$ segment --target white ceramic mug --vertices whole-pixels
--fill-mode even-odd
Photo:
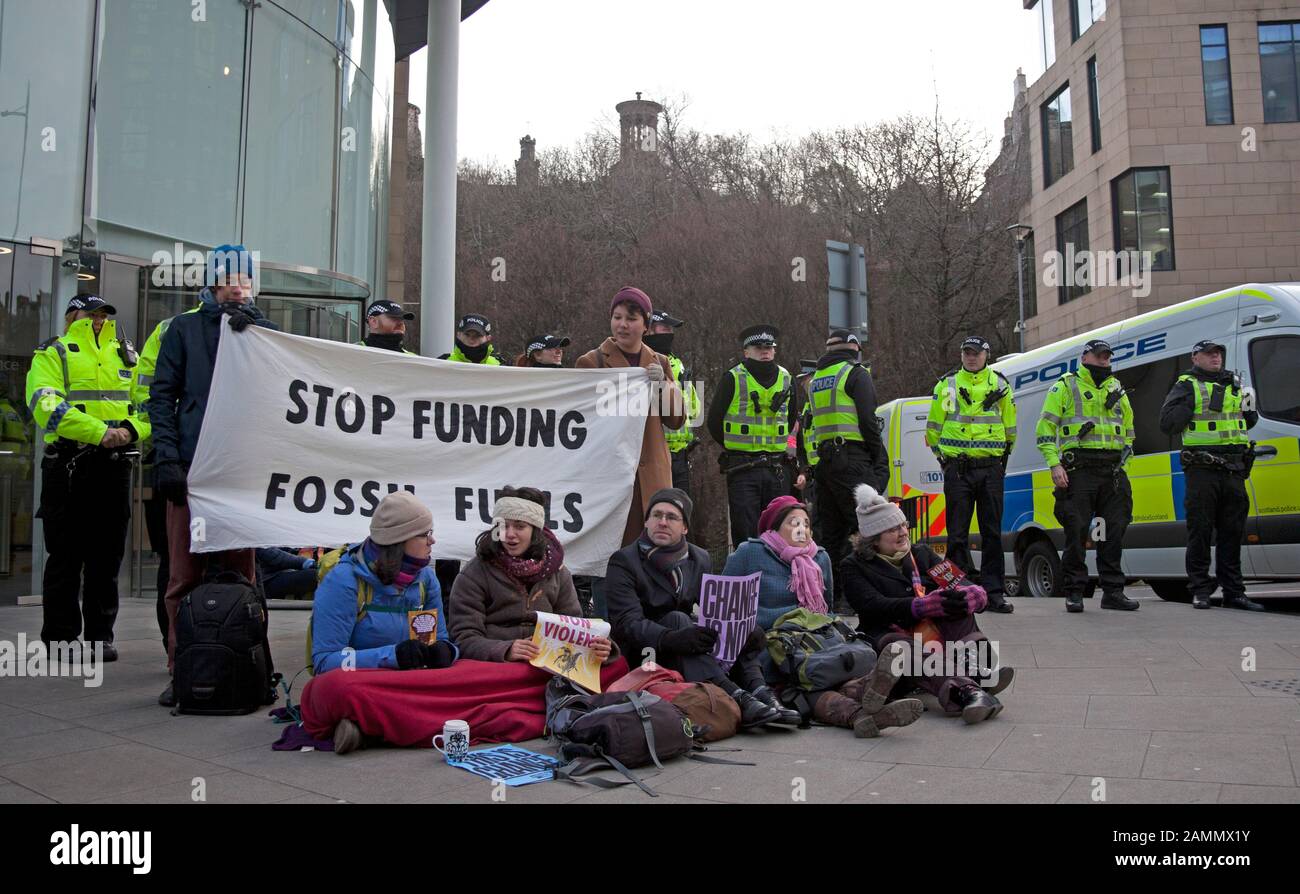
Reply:
[[[470,728],[468,722],[461,720],[449,720],[444,725],[443,733],[433,736],[432,744],[448,761],[464,759],[468,752],[470,739]],[[441,738],[442,744],[438,744]]]

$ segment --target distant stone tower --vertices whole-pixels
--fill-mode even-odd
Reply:
[[[520,141],[520,157],[515,161],[516,179],[516,185],[522,187],[534,187],[538,184],[540,164],[535,155],[536,140],[529,135],[525,135]]]
[[[616,105],[620,120],[620,167],[635,169],[643,161],[658,160],[658,136],[657,132],[658,118],[664,107],[656,102],[641,99],[641,92],[636,92],[636,99],[622,102]]]

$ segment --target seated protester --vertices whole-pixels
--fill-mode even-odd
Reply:
[[[975,643],[987,639],[977,626],[975,614],[985,607],[988,598],[982,587],[963,581],[958,587],[942,588],[926,572],[944,560],[924,544],[911,545],[908,524],[901,509],[864,484],[855,489],[859,534],[854,550],[841,564],[845,596],[859,616],[858,630],[868,635],[879,652],[892,643],[903,643],[912,653],[914,634],[920,634],[927,645],[934,641],[947,657],[950,643]],[[997,716],[1003,706],[994,695],[1010,684],[1014,671],[1002,667],[996,684],[987,693],[973,677],[955,675],[956,668],[944,666],[944,675],[904,677],[901,685],[915,685],[935,695],[947,714],[961,714],[966,723],[974,723]],[[921,663],[913,657],[907,663]]]
[[[700,593],[702,576],[712,570],[708,552],[686,541],[693,503],[684,491],[667,487],[654,493],[648,503],[644,530],[636,541],[612,555],[606,572],[605,589],[614,638],[630,661],[652,660],[662,666],[679,672],[687,682],[710,682],[720,687],[739,704],[743,728],[790,721],[779,705],[759,699],[757,692],[776,701],[762,674],[759,656],[767,650],[763,629],[756,627],[742,647],[729,673],[725,673],[712,653],[718,637],[717,631],[697,625],[690,615]]]
[[[283,548],[256,548],[257,573],[267,599],[293,598],[311,596],[317,586],[316,561]]]
[[[343,554],[317,588],[311,626],[313,671],[319,675],[342,666],[346,656],[351,657],[350,667],[399,669],[444,668],[452,664],[460,654],[447,632],[439,584],[429,564],[433,540],[431,513],[412,493],[398,490],[382,499],[371,520],[369,538]],[[412,637],[408,612],[422,608],[438,611],[436,641],[428,645]],[[360,601],[357,588],[370,588],[366,611],[358,618]]]
[[[813,541],[807,507],[789,495],[774,498],[761,513],[758,522],[759,537],[747,540],[729,557],[722,574],[742,577],[761,571],[757,624],[761,630],[769,630],[782,615],[797,609],[833,616],[827,604],[833,600],[833,576],[828,553]],[[857,737],[877,737],[884,728],[908,725],[921,717],[923,706],[917,699],[904,699],[885,704],[899,677],[892,671],[899,648],[883,650],[870,674],[845,682],[832,691],[808,692],[805,708],[817,721],[854,730]],[[764,652],[761,662],[767,679],[777,683],[788,682]],[[800,712],[785,707],[798,722]],[[755,693],[761,699],[768,702],[767,692]]]
[[[463,658],[482,661],[529,661],[537,656],[540,648],[531,640],[539,611],[575,617],[583,615],[570,571],[563,565],[565,551],[553,532],[546,528],[545,496],[537,488],[504,488],[493,508],[493,527],[479,535],[476,542],[476,557],[457,575],[451,598],[451,631]],[[593,651],[605,665],[617,659],[611,640],[603,637],[594,640]]]
[[[515,361],[515,367],[527,367],[561,369],[562,365],[564,348],[571,344],[571,340],[567,337],[559,337],[549,334],[532,337],[527,344],[524,352],[518,355]]]

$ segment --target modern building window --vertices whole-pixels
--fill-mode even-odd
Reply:
[[[1101,126],[1099,102],[1099,92],[1096,56],[1087,61],[1087,68],[1090,122],[1091,150],[1094,154],[1101,149]]]
[[[1300,121],[1300,22],[1261,23],[1258,27],[1264,117],[1265,123],[1291,122]]]
[[[1055,27],[1052,9],[1053,5],[1052,0],[1038,0],[1035,13],[1036,19],[1035,29],[1038,40],[1038,56],[1037,60],[1042,66],[1040,73],[1045,71],[1054,63],[1056,58],[1054,40]]]
[[[1150,252],[1150,267],[1143,261],[1144,269],[1166,271],[1175,270],[1173,221],[1170,194],[1170,177],[1168,168],[1134,168],[1112,181],[1112,204],[1114,211],[1115,251]]]
[[[1091,291],[1090,264],[1079,264],[1080,254],[1089,251],[1087,204],[1086,199],[1067,209],[1056,217],[1056,236],[1059,268],[1056,272],[1059,282],[1059,303],[1064,304]]]
[[[1069,0],[1071,11],[1072,40],[1076,40],[1096,22],[1104,18],[1106,7],[1105,0]]]
[[[1044,187],[1048,186],[1073,169],[1073,150],[1072,115],[1069,86],[1067,83],[1042,106],[1042,122],[1044,165]]]
[[[1256,339],[1250,343],[1250,356],[1252,380],[1257,389],[1257,409],[1262,417],[1293,424],[1300,424],[1300,378],[1294,374],[1300,363],[1300,336],[1289,335]]]
[[[1228,50],[1227,25],[1212,25],[1200,27],[1201,54],[1206,125],[1233,124],[1233,111],[1230,64]]]

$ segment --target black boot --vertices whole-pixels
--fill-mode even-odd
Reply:
[[[1203,593],[1193,594],[1193,607],[1197,609],[1209,609],[1211,606],[1210,595]]]
[[[1104,593],[1100,604],[1103,609],[1108,609],[1128,611],[1134,611],[1140,609],[1140,604],[1135,600],[1128,597],[1121,592],[1115,593]]]
[[[1067,612],[1072,613],[1080,613],[1084,611],[1084,607],[1082,594],[1077,592],[1072,594],[1067,593],[1065,597],[1065,604]]]
[[[1002,665],[997,669],[997,681],[993,682],[993,671],[986,669],[981,670],[977,681],[986,692],[991,695],[996,695],[1009,687],[1014,680],[1015,670],[1012,666]]]
[[[169,684],[162,694],[158,697],[158,704],[165,707],[175,707],[176,701],[173,685],[170,681]]]
[[[986,606],[985,611],[997,613],[1014,613],[1014,607],[1004,596],[1000,596],[995,600],[990,598]]]
[[[972,724],[994,718],[1004,707],[996,697],[977,687],[969,687],[956,692],[953,697],[961,709],[961,716],[965,723]]]
[[[775,709],[763,702],[747,691],[739,688],[731,695],[741,709],[741,729],[748,729],[780,722],[781,714]]]
[[[1223,607],[1228,608],[1235,608],[1248,611],[1261,612],[1266,611],[1265,606],[1257,602],[1250,599],[1243,594],[1239,596],[1229,596],[1225,595],[1223,599]]]
[[[774,691],[766,685],[762,685],[750,691],[755,698],[778,712],[779,718],[776,722],[785,725],[798,726],[801,722],[801,716],[798,711],[781,704]]]

